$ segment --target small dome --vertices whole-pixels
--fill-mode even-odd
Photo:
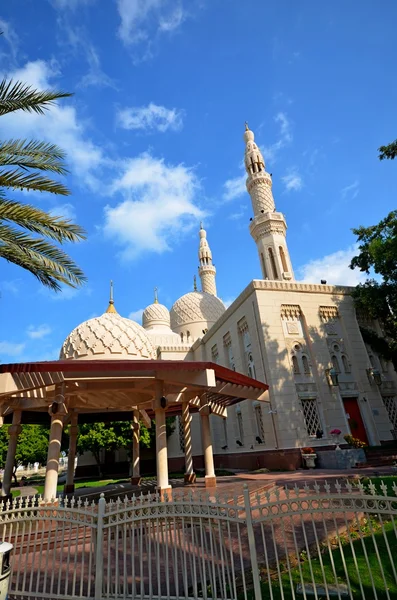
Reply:
[[[106,312],[102,316],[87,320],[74,329],[66,339],[60,353],[60,359],[99,359],[103,358],[126,359],[156,359],[156,353],[144,329],[132,320],[125,318],[114,312]]]
[[[157,302],[155,302],[144,309],[142,317],[142,324],[145,329],[158,326],[165,326],[170,327],[170,313],[167,307]]]
[[[198,337],[203,335],[203,331],[215,323],[226,310],[222,301],[214,295],[203,292],[194,291],[186,294],[177,300],[174,304],[170,312],[172,330],[178,333],[184,332],[187,326],[190,326],[190,332],[193,337]]]

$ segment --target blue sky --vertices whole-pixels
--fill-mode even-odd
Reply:
[[[107,304],[109,280],[114,279],[116,305],[120,314],[136,316],[153,298],[153,287],[158,286],[160,301],[170,307],[179,296],[192,289],[197,260],[199,220],[204,220],[216,265],[218,293],[226,302],[234,299],[253,278],[260,278],[260,264],[248,228],[252,208],[243,184],[244,120],[248,121],[264,154],[267,170],[273,174],[273,190],[277,209],[285,214],[288,225],[288,244],[297,279],[355,285],[361,275],[346,268],[354,251],[353,226],[376,223],[395,207],[397,163],[377,160],[377,147],[396,138],[397,81],[395,77],[397,4],[393,1],[348,3],[240,0],[15,0],[0,9],[0,68],[4,76],[19,78],[40,88],[54,87],[73,92],[74,98],[60,103],[45,116],[13,115],[1,119],[1,137],[46,138],[67,150],[70,173],[65,180],[73,194],[67,198],[44,195],[10,195],[73,218],[88,231],[88,241],[67,249],[87,274],[88,284],[80,291],[66,290],[57,296],[43,289],[33,276],[2,262],[0,280],[2,316],[0,340],[1,362],[55,359],[64,338],[79,322],[102,313]]]

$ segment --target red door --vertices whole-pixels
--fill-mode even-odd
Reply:
[[[357,398],[343,398],[343,402],[345,411],[351,431],[352,436],[368,444],[368,440],[364,424],[359,407]]]

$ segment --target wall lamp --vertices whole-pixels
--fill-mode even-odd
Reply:
[[[375,383],[379,387],[382,383],[382,379],[381,374],[379,370],[371,367],[366,370],[369,381],[371,384]]]
[[[338,374],[334,368],[330,368],[325,370],[325,373],[327,380],[329,386],[337,386],[339,385]]]
[[[161,408],[165,409],[167,405],[167,400],[165,396],[162,396],[160,399],[160,404]]]

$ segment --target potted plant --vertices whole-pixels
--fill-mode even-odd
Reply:
[[[313,448],[309,447],[306,447],[302,448],[302,457],[304,458],[306,467],[310,469],[316,468],[315,467],[315,461],[317,457],[317,454],[315,453]]]
[[[336,448],[334,449],[340,449],[339,444],[339,437],[341,433],[341,430],[336,428],[332,430],[331,429],[330,434],[334,440],[334,441]]]

